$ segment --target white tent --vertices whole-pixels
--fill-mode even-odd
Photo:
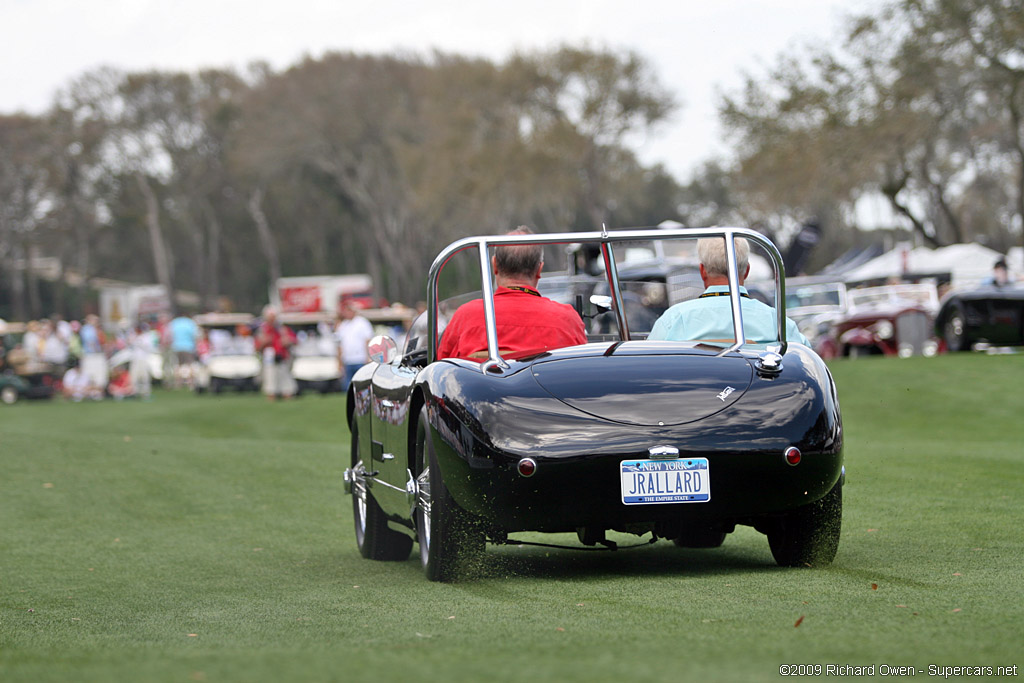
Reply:
[[[1024,247],[1013,247],[1008,251],[1007,258],[1008,269],[1010,273],[1011,277],[1015,277],[1019,278],[1024,277]]]
[[[972,286],[980,283],[992,274],[993,265],[1002,257],[1000,253],[976,243],[952,245],[933,250],[925,247],[911,248],[910,243],[901,243],[891,250],[845,274],[844,278],[847,283],[886,278],[900,277],[906,274],[926,274],[949,273],[952,287]]]

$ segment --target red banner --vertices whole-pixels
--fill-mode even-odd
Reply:
[[[316,312],[320,310],[321,304],[321,294],[320,287],[316,285],[300,286],[285,287],[280,289],[281,308],[283,312]]]

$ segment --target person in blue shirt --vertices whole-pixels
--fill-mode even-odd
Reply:
[[[197,323],[188,316],[181,315],[170,321],[168,328],[170,339],[170,346],[177,358],[179,364],[194,363],[197,358],[197,346],[200,334],[200,329]]]
[[[695,341],[731,344],[735,339],[728,279],[728,260],[724,238],[715,237],[698,240],[699,269],[706,290],[697,299],[681,302],[669,308],[655,323],[648,340]],[[750,297],[743,284],[749,272],[749,247],[747,239],[736,237],[735,248],[740,290],[744,335],[748,343],[766,344],[777,341],[777,313],[775,309]],[[794,322],[786,318],[786,341],[810,345]]]

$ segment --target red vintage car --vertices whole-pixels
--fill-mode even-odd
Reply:
[[[933,333],[933,325],[938,303],[936,287],[931,283],[880,286],[849,290],[847,294],[848,307],[845,313],[835,318],[827,332],[815,341],[815,350],[825,359],[866,355],[885,355],[905,357],[916,355],[933,356],[939,351],[939,343]]]

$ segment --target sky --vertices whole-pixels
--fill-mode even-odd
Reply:
[[[718,93],[737,91],[745,72],[762,76],[781,53],[791,53],[807,45],[831,45],[839,41],[845,15],[877,9],[883,0],[520,0],[514,3],[485,0],[373,1],[331,0],[0,0],[0,113],[42,113],[59,90],[81,74],[103,65],[129,70],[194,70],[201,67],[242,67],[260,59],[281,70],[307,56],[317,57],[330,50],[378,53],[405,51],[425,54],[434,49],[502,61],[515,51],[547,50],[566,44],[636,51],[649,61],[659,81],[682,104],[673,117],[635,145],[644,163],[661,163],[684,183],[706,159],[724,156],[729,149],[716,120]]]

